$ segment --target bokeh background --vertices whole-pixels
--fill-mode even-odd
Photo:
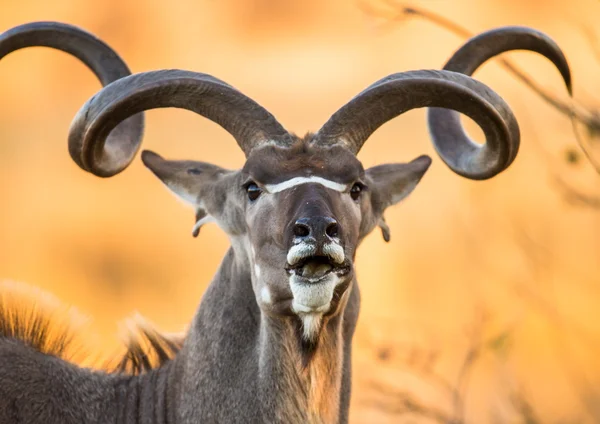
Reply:
[[[393,238],[387,245],[377,231],[368,237],[358,253],[358,272],[363,301],[355,342],[352,423],[600,423],[600,179],[577,145],[570,121],[493,61],[476,74],[509,101],[521,124],[522,148],[510,170],[488,182],[472,182],[454,175],[438,158],[428,138],[424,110],[412,111],[380,128],[359,155],[365,166],[411,159],[424,153],[434,157],[432,168],[409,199],[386,214]],[[94,353],[111,354],[120,345],[116,324],[137,310],[167,332],[180,332],[191,319],[203,293],[229,244],[217,226],[206,226],[197,240],[190,236],[194,213],[175,200],[138,160],[119,176],[104,181],[80,170],[67,155],[66,131],[77,109],[100,87],[93,74],[74,58],[54,50],[39,48],[11,53],[0,65],[0,279],[23,282],[49,291],[93,320],[84,335],[98,346]],[[299,133],[317,129],[333,112],[366,86],[387,74],[411,69],[439,68],[464,39],[425,20],[403,16],[399,4],[383,0],[274,0],[82,1],[0,0],[0,31],[34,20],[57,20],[76,24],[98,35],[118,51],[134,72],[165,68],[180,68],[210,73],[232,84],[273,112],[289,130]],[[573,70],[576,98],[593,112],[600,104],[599,2],[594,0],[431,0],[410,3],[448,18],[476,32],[507,24],[531,25],[551,35],[565,51]],[[243,164],[243,154],[222,128],[187,111],[162,109],[148,112],[144,146],[171,158],[197,159],[236,169]],[[567,100],[560,76],[548,61],[534,54],[516,53],[506,55],[556,97]],[[480,137],[478,129],[465,120],[472,135]],[[594,138],[582,130],[581,135],[593,146]]]

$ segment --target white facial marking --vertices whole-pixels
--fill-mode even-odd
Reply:
[[[192,230],[192,234],[193,234],[197,233],[204,224],[211,222],[215,222],[215,220],[212,216],[208,215],[204,217],[197,221]]]
[[[310,256],[314,255],[316,252],[316,247],[312,244],[302,242],[292,246],[289,250],[287,256],[287,261],[289,265],[294,265],[304,258]]]
[[[265,185],[265,189],[270,193],[274,194],[294,187],[300,185],[308,183],[315,183],[320,184],[330,189],[340,192],[345,192],[347,189],[347,185],[332,181],[321,177],[315,176],[309,177],[295,177],[277,184],[269,184]]]
[[[318,313],[309,313],[307,314],[299,314],[300,319],[301,317],[303,328],[303,338],[307,341],[314,341],[318,334],[321,326],[322,318],[322,314]]]
[[[268,287],[264,286],[261,290],[261,299],[263,303],[267,304],[271,304],[272,300],[271,298],[271,294]]]
[[[255,264],[254,267],[256,278],[258,279],[260,278],[261,270],[258,264]]]

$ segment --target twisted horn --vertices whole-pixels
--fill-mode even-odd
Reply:
[[[172,107],[187,109],[205,117],[220,125],[234,137],[246,155],[256,146],[265,142],[275,142],[285,146],[292,142],[290,135],[269,112],[252,100],[231,86],[209,75],[181,70],[161,70],[136,74],[122,78],[105,87],[88,101],[80,110],[72,123],[69,136],[69,147],[72,155],[77,155],[76,161],[83,164],[84,168],[99,176],[111,176],[123,170],[131,161],[140,144],[133,146],[115,138],[115,142],[111,143],[111,137],[117,125],[134,114],[150,109]]]
[[[567,88],[569,95],[572,95],[572,84],[569,66],[565,57],[559,46],[549,37],[540,31],[524,27],[512,26],[490,30],[474,37],[467,41],[448,61],[443,69],[460,73],[471,76],[484,63],[491,58],[508,51],[517,50],[524,50],[536,52],[550,60],[559,71]],[[464,130],[457,113],[449,109],[430,108],[427,113],[427,119],[430,133],[439,154],[443,157],[443,152],[438,147],[452,144],[461,145],[469,145],[474,144]],[[519,144],[510,145],[510,155],[505,167],[489,170],[490,177],[506,169],[514,160],[518,152]],[[471,178],[478,176],[464,175]]]
[[[553,41],[537,31],[525,28],[508,27],[491,31],[474,38],[455,54],[444,71],[437,73],[430,71],[415,71],[391,75],[378,81],[360,93],[331,117],[317,133],[316,142],[322,144],[344,143],[353,153],[358,153],[366,140],[379,126],[410,109],[421,107],[430,107],[428,118],[433,143],[440,156],[453,171],[467,178],[480,180],[490,178],[507,168],[513,161],[518,150],[520,138],[518,124],[512,112],[503,99],[486,86],[470,78],[461,78],[455,71],[465,74],[473,71],[488,58],[505,51],[516,48],[535,51],[549,58],[559,69],[569,88],[570,86],[569,68],[563,54]],[[484,131],[486,142],[483,146],[473,142],[463,130],[457,112],[464,113],[473,119]],[[417,84],[411,77],[424,72],[426,76]],[[458,95],[458,86],[469,89]],[[454,92],[451,100],[445,97]],[[489,122],[496,122],[497,126],[490,126]]]
[[[34,22],[15,27],[0,34],[0,59],[9,54],[22,48],[39,46],[57,49],[75,56],[90,68],[104,86],[123,77],[131,74],[128,67],[112,48],[93,35],[77,27],[57,22]],[[143,115],[137,115],[119,125],[118,129],[112,133],[106,144],[124,146],[123,150],[135,150],[139,144],[143,134]],[[83,163],[78,159],[81,155],[76,151],[71,150],[71,155],[81,168],[86,169]]]
[[[481,178],[491,177],[481,170],[504,166],[510,156],[509,146],[519,142],[519,131],[516,119],[502,98],[482,83],[462,74],[449,71],[421,70],[404,72],[391,75],[376,82],[359,94],[334,114],[315,135],[315,142],[322,145],[340,143],[345,144],[352,152],[357,153],[370,135],[383,124],[405,112],[415,108],[428,107],[451,108],[467,115],[480,126],[486,136],[486,144],[482,147],[473,143],[469,145],[459,145],[455,143],[440,145],[438,140],[433,140],[446,163],[456,172],[462,175],[479,174]]]

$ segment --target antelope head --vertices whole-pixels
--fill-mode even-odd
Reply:
[[[146,150],[142,155],[144,163],[168,188],[195,208],[197,222],[192,233],[197,235],[201,224],[214,220],[230,237],[238,258],[242,259],[250,271],[256,299],[263,312],[272,315],[294,315],[302,318],[304,338],[310,339],[315,336],[322,317],[338,313],[354,274],[353,261],[358,244],[382,220],[385,208],[400,201],[412,191],[430,165],[430,158],[423,156],[409,163],[383,165],[365,170],[351,149],[337,143],[319,145],[314,134],[301,138],[289,135],[284,143],[270,141],[250,149],[246,162],[241,170],[229,171],[208,163],[188,161],[170,161]]]
[[[306,342],[316,341],[324,320],[341,312],[354,281],[354,260],[358,244],[377,226],[381,227],[385,240],[389,240],[389,231],[384,220],[384,211],[409,196],[432,163],[429,157],[421,156],[407,163],[392,163],[364,169],[357,155],[369,136],[384,123],[414,108],[429,107],[428,123],[433,143],[442,160],[457,174],[472,179],[487,179],[506,169],[515,158],[519,145],[519,131],[516,119],[503,99],[485,85],[467,76],[487,59],[506,50],[525,49],[537,51],[550,59],[558,68],[570,88],[570,79],[567,63],[559,48],[545,35],[530,29],[512,27],[491,31],[475,38],[456,53],[446,70],[409,71],[390,75],[369,86],[340,109],[315,133],[301,138],[289,133],[268,111],[225,82],[205,74],[176,70],[153,71],[125,77],[107,86],[87,102],[76,117],[70,133],[70,153],[81,167],[100,176],[110,176],[121,171],[131,162],[139,145],[140,134],[130,136],[112,130],[129,117],[148,109],[170,107],[189,109],[217,123],[233,136],[247,157],[242,169],[232,171],[203,162],[164,159],[156,153],[144,151],[142,161],[170,190],[194,207],[196,216],[195,236],[205,222],[215,221],[231,239],[236,261],[247,269],[257,303],[263,314],[279,317],[291,317],[301,324],[301,336]],[[485,144],[474,143],[461,127],[458,112],[467,115],[479,125],[485,134]]]

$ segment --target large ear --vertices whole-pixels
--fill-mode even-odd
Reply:
[[[366,170],[366,176],[370,187],[373,212],[382,231],[383,238],[387,243],[390,239],[390,231],[384,219],[385,208],[398,203],[405,198],[412,192],[423,176],[431,164],[431,158],[425,155],[423,155],[408,163],[390,164],[386,164],[373,167]]]
[[[202,225],[213,220],[209,213],[205,204],[204,196],[208,195],[213,184],[218,181],[220,176],[229,172],[229,171],[215,165],[203,162],[174,160],[166,160],[159,155],[151,151],[146,150],[141,153],[142,160],[146,167],[150,169],[175,195],[186,203],[194,207],[196,211],[196,220],[192,233],[194,237],[198,236],[200,229]]]

